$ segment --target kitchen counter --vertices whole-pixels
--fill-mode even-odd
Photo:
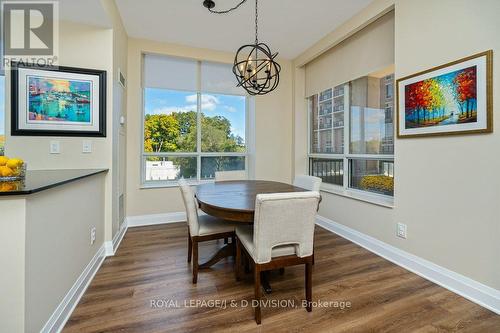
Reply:
[[[0,196],[28,195],[66,184],[80,179],[107,172],[107,169],[63,169],[59,170],[30,170],[26,171],[26,178],[22,181],[0,182]]]

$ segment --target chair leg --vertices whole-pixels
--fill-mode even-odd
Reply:
[[[236,236],[234,235],[232,236],[231,237],[231,244],[233,251],[233,258],[237,257],[236,256]]]
[[[261,279],[260,268],[258,264],[255,264],[254,271],[254,298],[256,302],[256,305],[254,310],[255,312],[255,320],[257,324],[261,324],[261,305],[260,307],[261,299]]]
[[[190,263],[192,258],[192,251],[193,247],[191,237],[188,233],[188,255],[187,262]]]
[[[228,238],[226,238],[228,237],[224,238],[224,244],[228,244]]]
[[[193,274],[192,283],[195,284],[197,283],[198,271],[199,262],[198,261],[198,242],[195,238],[195,240],[192,240],[193,246],[193,271],[192,269]]]
[[[237,239],[235,245],[236,249],[235,262],[235,273],[236,281],[240,281],[241,277],[240,273],[241,263],[241,244],[239,240],[240,239]]]
[[[313,248],[312,261],[312,265],[316,264],[315,263],[314,249]]]
[[[307,303],[306,310],[309,312],[313,311],[312,310],[312,262],[308,262],[305,266],[305,281],[306,299]]]
[[[245,271],[244,269],[245,274],[249,274],[250,272],[250,264],[249,259],[247,255],[244,255],[243,258],[244,263],[244,267]]]

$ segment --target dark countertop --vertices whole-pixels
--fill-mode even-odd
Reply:
[[[30,170],[26,171],[26,176],[24,181],[0,182],[0,196],[27,195],[35,193],[62,185],[84,178],[94,175],[107,172],[109,169],[63,169],[59,170]]]

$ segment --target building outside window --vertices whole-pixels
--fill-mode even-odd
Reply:
[[[326,188],[368,192],[384,196],[392,197],[394,189],[394,102],[393,98],[394,86],[394,74],[381,75],[369,75],[321,92],[308,98],[310,122],[309,174],[322,178]]]
[[[144,124],[142,157],[143,163],[142,182],[146,185],[161,185],[182,178],[198,181],[213,180],[217,171],[247,170],[247,98],[240,88],[236,88],[230,65],[155,55],[144,55],[144,80],[143,93],[144,107],[143,120]]]

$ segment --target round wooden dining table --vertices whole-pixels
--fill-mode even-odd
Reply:
[[[202,184],[197,186],[196,197],[200,209],[208,214],[228,221],[246,223],[253,223],[254,219],[255,206],[256,194],[271,193],[300,192],[306,191],[305,189],[288,184],[273,181],[251,180],[240,180],[238,181],[223,181],[212,183]]]
[[[214,216],[227,221],[238,222],[244,224],[250,224],[254,222],[255,204],[257,194],[270,193],[302,192],[307,190],[289,184],[271,181],[253,180],[240,180],[238,181],[223,181],[198,185],[195,196],[198,202],[199,208],[208,215]],[[234,244],[230,243],[223,247],[210,259],[205,263],[199,266],[200,269],[208,268],[215,264],[221,260],[234,254]],[[269,281],[268,272],[263,272],[261,282],[264,289],[268,294],[272,291]]]

